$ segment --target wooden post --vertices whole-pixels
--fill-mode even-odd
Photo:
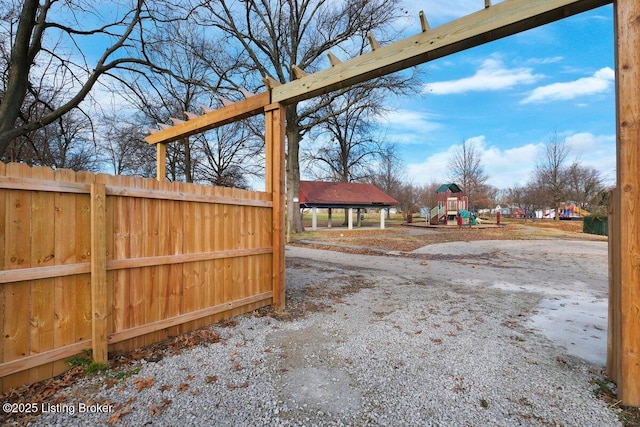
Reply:
[[[273,236],[272,240],[273,248],[273,306],[278,310],[284,310],[286,304],[285,293],[286,289],[285,276],[285,260],[284,256],[285,246],[285,184],[284,180],[285,166],[285,107],[280,104],[272,104],[265,107],[266,132],[265,136],[267,158],[266,163],[271,166],[267,169],[268,174],[267,183],[271,185],[265,190],[271,193],[273,202]]]
[[[108,359],[107,322],[108,315],[107,294],[106,251],[107,244],[106,239],[106,193],[105,184],[94,182],[91,186],[91,301],[92,341],[93,361],[99,363],[107,363]]]
[[[349,208],[348,211],[348,229],[351,230],[353,229],[353,208]]]
[[[157,159],[156,157],[157,177],[157,181],[164,181],[166,178],[166,143],[157,143],[156,145]]]
[[[332,208],[328,208],[328,223],[327,228],[332,228]]]
[[[385,209],[381,209],[380,212],[380,229],[385,229]]]
[[[620,282],[619,278],[620,266],[620,230],[618,222],[619,214],[619,192],[615,189],[609,192],[608,221],[608,244],[609,280],[608,311],[607,362],[606,364],[608,377],[614,382],[618,382],[620,378],[620,321],[621,317],[620,312]]]
[[[619,246],[620,262],[614,265],[614,277],[619,277],[620,329],[620,377],[618,381],[619,398],[627,405],[640,406],[640,262],[640,222],[637,218],[640,214],[640,128],[640,61],[638,61],[637,48],[640,44],[640,3],[636,0],[617,0],[614,4],[616,43],[617,139],[617,182],[618,196],[616,200],[619,217],[617,224],[621,231],[619,241],[612,244]],[[613,303],[618,302],[618,294]]]

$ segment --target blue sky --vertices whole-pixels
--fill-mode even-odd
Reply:
[[[482,151],[482,162],[490,184],[502,189],[527,183],[539,155],[554,132],[571,147],[570,160],[578,159],[584,164],[599,169],[609,185],[615,182],[615,105],[613,11],[610,5],[421,65],[423,85],[419,95],[397,100],[380,123],[389,140],[397,143],[409,182],[420,184],[447,181],[447,161],[456,146],[469,139]],[[485,3],[480,0],[405,0],[408,28],[415,27],[414,33],[420,31],[418,13],[424,11],[432,28],[483,8]]]

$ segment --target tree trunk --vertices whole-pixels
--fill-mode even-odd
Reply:
[[[13,139],[20,135],[13,131],[28,89],[30,68],[34,57],[30,54],[32,38],[35,46],[39,47],[41,33],[33,34],[37,22],[36,18],[39,5],[38,0],[26,0],[22,8],[9,63],[7,87],[3,94],[3,98],[0,104],[0,142],[0,156],[4,155]]]
[[[300,213],[300,201],[294,202],[294,197],[298,201],[300,189],[299,143],[301,138],[298,125],[297,108],[295,104],[287,107],[286,112],[287,155],[286,174],[287,190],[286,194],[287,204],[287,230],[294,234],[303,232],[304,230]]]
[[[188,183],[193,183],[192,164],[191,157],[190,142],[188,137],[182,140],[185,155],[184,158],[185,180]]]

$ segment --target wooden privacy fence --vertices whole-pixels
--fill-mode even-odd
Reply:
[[[3,390],[58,375],[69,367],[65,359],[91,349],[95,361],[106,361],[108,350],[130,350],[201,326],[273,303],[281,296],[278,255],[274,256],[274,247],[280,238],[273,230],[274,217],[272,193],[258,192],[120,176],[113,176],[0,163],[0,277],[0,385]]]

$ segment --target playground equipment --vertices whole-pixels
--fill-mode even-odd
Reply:
[[[577,206],[572,205],[568,205],[561,209],[560,215],[560,219],[566,219],[581,218],[590,215],[589,212]]]
[[[452,220],[455,225],[459,212],[467,209],[468,201],[467,197],[463,195],[462,191],[458,185],[454,183],[441,185],[436,191],[436,199],[437,205],[431,210],[430,221],[431,226],[441,224],[448,225]]]

